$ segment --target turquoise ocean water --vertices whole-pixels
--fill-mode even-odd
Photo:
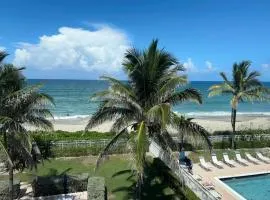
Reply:
[[[56,119],[61,118],[72,118],[85,117],[90,115],[94,113],[98,105],[98,104],[92,101],[90,97],[96,92],[106,89],[108,85],[105,81],[97,80],[51,80],[31,79],[27,81],[31,84],[42,83],[43,85],[42,90],[50,95],[54,98],[56,106],[53,110]],[[212,85],[219,82],[205,82],[197,81],[189,83],[191,86],[197,89],[202,93],[203,97],[203,105],[198,105],[194,103],[186,103],[178,105],[174,107],[174,111],[190,116],[194,117],[199,116],[221,116],[230,115],[230,104],[229,97],[223,96],[208,98],[208,88]],[[263,102],[265,103],[241,103],[239,110],[239,114],[260,115],[266,115],[270,116],[270,103]],[[265,85],[270,87],[270,82],[266,82]]]

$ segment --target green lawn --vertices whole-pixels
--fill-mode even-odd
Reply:
[[[134,196],[135,177],[131,170],[131,162],[127,158],[127,156],[121,155],[113,156],[103,164],[95,175],[94,169],[96,157],[85,157],[65,159],[53,159],[44,161],[44,165],[38,165],[37,176],[45,176],[58,175],[62,173],[75,174],[84,173],[88,173],[92,176],[105,176],[109,199],[114,200],[130,199]],[[147,177],[145,180],[143,192],[143,199],[162,199],[166,200],[181,199],[198,199],[190,191],[186,190],[183,192],[191,198],[185,198],[177,180],[172,175],[168,168],[159,160],[154,160],[150,160],[147,164],[146,171]],[[33,176],[33,172],[25,170],[25,172],[16,174],[15,177],[20,180],[28,182],[32,180]],[[7,176],[0,176],[0,179],[7,179]]]

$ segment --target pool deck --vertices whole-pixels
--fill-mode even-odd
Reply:
[[[194,164],[193,169],[193,173],[201,176],[202,178],[202,182],[210,182],[215,186],[215,190],[222,195],[222,199],[227,200],[238,200],[243,199],[235,194],[218,179],[218,177],[229,177],[234,176],[247,175],[270,172],[270,164],[266,164],[266,163],[261,162],[257,165],[251,163],[247,166],[243,166],[237,163],[236,167],[228,167],[230,166],[224,164],[224,168],[220,169],[216,167],[210,163],[207,163],[212,167],[212,171],[207,171],[199,166],[199,164]]]

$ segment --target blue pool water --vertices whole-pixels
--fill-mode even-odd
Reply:
[[[260,175],[257,175],[241,177],[234,178],[222,179],[221,180],[230,187],[242,196],[248,200],[269,200],[270,198],[270,174],[264,174]]]

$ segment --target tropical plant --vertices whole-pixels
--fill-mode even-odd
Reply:
[[[221,72],[220,75],[224,81],[220,84],[213,85],[209,89],[209,97],[220,95],[231,95],[231,120],[232,130],[231,147],[235,149],[234,141],[234,137],[236,129],[236,116],[239,102],[252,101],[250,102],[258,101],[269,100],[269,91],[258,79],[260,73],[256,71],[249,72],[249,68],[252,62],[249,61],[241,61],[243,62],[233,64],[232,73],[232,79],[230,82],[229,80],[224,72]]]
[[[107,90],[98,93],[94,95],[94,99],[102,101],[97,111],[93,114],[86,127],[87,130],[106,121],[113,121],[112,131],[116,132],[115,136],[108,144],[100,155],[97,161],[97,167],[112,148],[116,146],[119,140],[127,140],[131,150],[134,154],[135,167],[138,179],[137,183],[138,197],[140,196],[141,187],[143,183],[144,175],[145,156],[148,148],[148,143],[149,139],[154,139],[160,142],[163,148],[168,149],[175,144],[169,133],[171,127],[179,129],[179,118],[172,110],[172,106],[187,101],[194,101],[198,103],[202,103],[202,99],[200,93],[191,87],[180,91],[180,87],[187,84],[187,77],[183,75],[179,75],[179,72],[183,72],[184,68],[180,65],[175,57],[163,49],[158,49],[158,41],[154,39],[147,50],[142,51],[132,48],[126,52],[123,64],[123,68],[128,78],[127,82],[117,80],[111,77],[101,77],[105,80],[109,82],[110,86]],[[200,136],[205,140],[209,142],[206,132],[201,126],[200,128],[193,126],[193,132]]]
[[[13,199],[13,170],[22,170],[26,167],[31,168],[35,166],[37,159],[38,148],[32,141],[31,137],[29,136],[25,125],[29,125],[40,128],[48,129],[52,129],[52,123],[45,117],[52,116],[49,109],[48,110],[47,105],[52,103],[52,98],[45,94],[39,92],[40,86],[34,86],[26,87],[26,81],[22,73],[23,68],[17,68],[11,64],[5,64],[1,62],[0,70],[0,133],[4,139],[0,143],[1,160],[5,160],[9,175],[9,185],[10,199]],[[1,61],[5,58],[6,54],[1,51],[0,56]]]

